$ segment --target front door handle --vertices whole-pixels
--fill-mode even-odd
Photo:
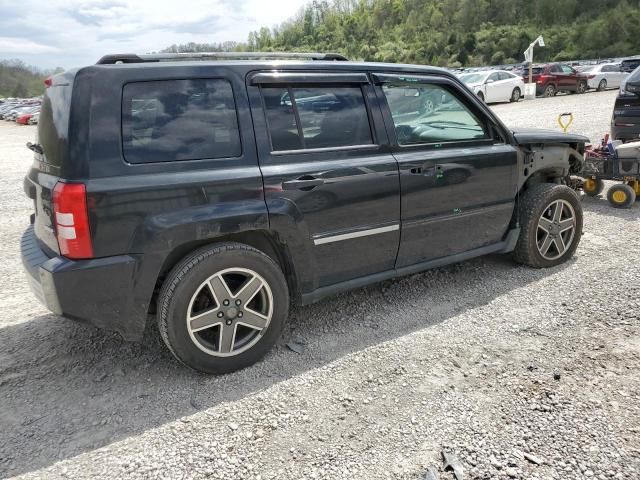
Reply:
[[[317,186],[324,184],[324,180],[322,179],[315,178],[308,176],[310,177],[303,177],[293,180],[283,182],[282,185],[283,190],[294,190],[298,189],[303,190],[311,189]]]

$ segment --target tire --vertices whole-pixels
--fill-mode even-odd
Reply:
[[[597,91],[602,91],[606,90],[607,86],[607,82],[606,79],[602,79],[599,83],[597,89]]]
[[[577,89],[577,93],[580,94],[584,94],[587,90],[587,83],[583,81],[580,81],[578,84]]]
[[[164,342],[175,357],[183,364],[197,371],[214,374],[229,373],[246,367],[260,360],[278,340],[287,319],[289,307],[289,294],[284,275],[276,262],[262,252],[246,245],[237,243],[222,243],[197,250],[183,259],[170,273],[164,282],[158,301],[158,327]],[[256,293],[242,293],[245,286],[249,290]],[[218,303],[218,296],[229,296]],[[224,331],[230,332],[230,336],[224,337]],[[188,315],[193,315],[192,319],[188,322]],[[249,327],[251,323],[260,327]]]
[[[604,187],[604,183],[602,179],[592,179],[588,178],[583,180],[583,191],[588,195],[594,197],[602,193]]]
[[[546,268],[555,266],[568,260],[574,253],[580,241],[583,224],[583,213],[581,203],[577,194],[569,186],[544,183],[533,186],[524,192],[520,198],[518,209],[518,215],[521,231],[513,255],[517,262],[536,268]]]
[[[545,88],[543,93],[543,97],[548,98],[553,97],[555,96],[557,92],[555,86],[552,84],[548,84]]]
[[[607,194],[607,198],[611,205],[616,208],[630,208],[634,203],[636,199],[636,194],[634,190],[630,185],[624,184],[616,184],[610,188]]]
[[[518,86],[513,90],[510,100],[510,102],[517,102],[520,100],[521,96],[521,92]]]
[[[480,100],[480,101],[484,102],[485,101],[484,94],[482,92],[478,92],[477,95],[477,96]]]

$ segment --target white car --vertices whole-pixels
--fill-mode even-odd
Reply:
[[[463,74],[459,76],[460,80],[464,82],[469,89],[482,100],[487,103],[500,102],[516,102],[521,98],[524,91],[524,82],[522,78],[510,72],[501,70],[490,70]]]
[[[602,91],[608,88],[619,88],[622,82],[629,74],[621,71],[620,64],[612,63],[606,63],[602,64],[594,65],[587,68],[581,69],[582,74],[587,75],[587,80],[588,88]]]

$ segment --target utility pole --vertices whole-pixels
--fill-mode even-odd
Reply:
[[[528,76],[529,80],[528,84],[531,85],[532,83],[532,77],[533,55],[533,48],[537,43],[540,47],[544,47],[545,45],[542,35],[540,35],[531,43],[524,53],[525,61],[529,62]],[[533,87],[529,86],[528,88],[530,89]],[[535,98],[535,91],[533,95]]]

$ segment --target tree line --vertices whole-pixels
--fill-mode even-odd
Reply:
[[[246,42],[227,42],[219,44],[199,44],[173,45],[163,51],[181,52],[210,51],[304,51],[339,52],[354,60],[414,63],[454,67],[523,62],[523,50],[540,34],[544,35],[546,47],[536,49],[534,61],[556,61],[606,58],[640,54],[640,0],[331,0],[314,0],[285,22],[273,28],[265,27],[250,33]]]
[[[14,59],[0,61],[0,98],[8,97],[25,98],[41,95],[44,89],[44,80],[49,76],[55,73],[62,72],[61,68],[51,71],[44,71],[28,65],[20,60]]]

